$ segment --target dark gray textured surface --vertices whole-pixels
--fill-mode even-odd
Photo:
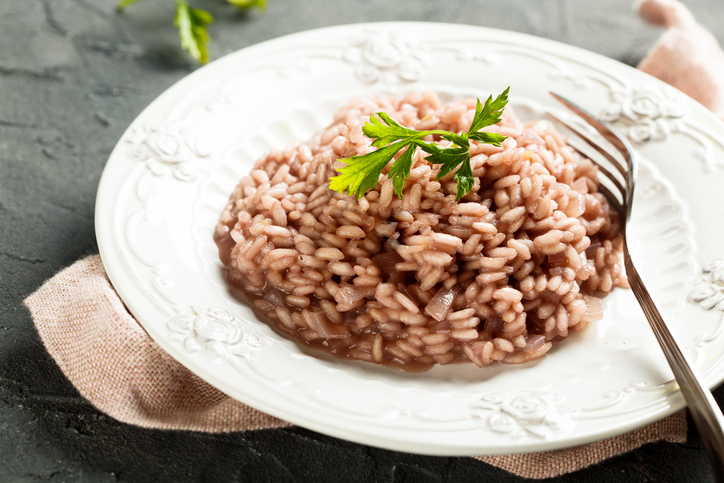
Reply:
[[[0,481],[62,481],[73,482],[142,481],[370,481],[419,482],[464,481],[516,481],[520,479],[469,458],[435,458],[396,453],[341,441],[299,428],[219,435],[145,430],[119,423],[101,414],[81,398],[45,352],[22,300],[46,279],[85,254],[96,252],[93,217],[97,184],[107,157],[125,129],[148,103],[195,67],[179,49],[177,35],[170,23],[174,5],[171,0],[152,0],[132,6],[122,15],[114,10],[115,0],[1,0],[0,5],[0,349]],[[643,24],[633,12],[630,0],[489,0],[485,1],[381,0],[269,0],[266,15],[237,13],[220,0],[194,0],[191,4],[210,10],[218,21],[212,26],[210,51],[213,58],[262,41],[310,28],[365,21],[410,20],[468,23],[523,32],[572,44],[635,65],[659,37],[661,31]],[[656,443],[555,481],[662,481],[713,481],[699,438],[693,429],[688,444]],[[724,3],[717,0],[692,0],[685,3],[722,43],[724,39]],[[714,394],[724,402],[723,389]]]

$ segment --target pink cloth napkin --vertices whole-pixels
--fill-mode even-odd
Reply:
[[[290,426],[285,422],[250,408],[224,394],[195,375],[159,347],[129,313],[110,283],[98,254],[78,261],[52,278],[26,300],[44,345],[64,373],[84,397],[98,409],[121,421],[148,428],[177,429],[213,432],[224,432]]]
[[[98,255],[85,258],[59,273],[26,300],[40,335],[48,351],[81,394],[97,408],[120,421],[144,427],[212,432],[224,432],[283,427],[290,424],[251,408],[227,396],[196,376],[157,346],[129,313],[109,282]],[[690,12],[681,4],[673,0],[646,0],[636,3],[640,13],[648,22],[669,28],[640,65],[641,69],[677,87],[720,115],[724,114],[724,56],[714,38],[695,22]],[[527,478],[546,478],[574,471],[655,441],[685,442],[687,430],[685,410],[667,418],[623,435],[578,447],[540,453],[475,457],[480,460]]]

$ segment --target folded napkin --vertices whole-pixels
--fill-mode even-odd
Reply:
[[[129,313],[110,283],[99,255],[92,255],[75,263],[52,278],[26,300],[44,345],[64,373],[83,396],[101,411],[121,421],[148,428],[192,430],[210,432],[224,432],[289,426],[290,424],[255,410],[231,398],[198,377],[160,348]]]
[[[26,300],[41,338],[50,354],[81,395],[98,409],[120,421],[148,428],[225,432],[284,427],[290,424],[249,407],[227,396],[196,376],[157,346],[128,312],[109,281],[99,256],[95,255],[81,260],[56,275]],[[640,13],[649,22],[669,28],[639,67],[679,88],[719,114],[724,108],[721,97],[724,90],[724,56],[713,37],[697,24],[684,6],[674,0],[645,0],[636,4]],[[527,478],[546,478],[574,471],[654,441],[685,442],[687,430],[685,410],[659,421],[626,434],[579,447],[531,454],[482,456],[477,459]]]

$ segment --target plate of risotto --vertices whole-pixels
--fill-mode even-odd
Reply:
[[[645,426],[685,406],[645,317],[628,287],[621,257],[621,224],[599,189],[595,165],[569,146],[570,135],[546,114],[570,118],[548,93],[556,91],[598,115],[631,140],[641,159],[629,235],[631,255],[660,310],[711,387],[724,380],[724,251],[721,247],[724,164],[724,124],[682,93],[626,65],[573,47],[520,34],[470,26],[416,23],[378,23],[335,27],[291,35],[235,52],[189,75],[158,98],[132,123],[110,156],[99,187],[96,216],[99,249],[111,281],[133,315],[161,347],[204,380],[243,403],[294,424],[351,441],[401,451],[439,455],[477,455],[543,451],[592,442]]]

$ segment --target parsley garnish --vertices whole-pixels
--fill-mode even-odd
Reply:
[[[418,147],[428,154],[426,160],[434,165],[442,165],[436,179],[439,179],[458,168],[453,178],[457,181],[457,202],[470,192],[474,184],[470,158],[470,140],[499,146],[507,137],[499,134],[479,131],[483,128],[500,122],[502,112],[508,101],[509,87],[493,101],[492,94],[486,101],[484,106],[478,98],[475,113],[470,129],[466,132],[454,133],[442,130],[422,131],[413,130],[402,126],[384,112],[377,113],[362,128],[363,132],[368,138],[373,139],[372,146],[379,149],[363,155],[339,160],[347,165],[336,170],[341,174],[330,179],[329,187],[333,190],[360,198],[370,189],[378,184],[380,175],[389,162],[402,150],[407,148],[394,162],[388,172],[388,178],[392,180],[395,193],[401,199],[406,179],[410,174],[414,153]],[[441,146],[436,142],[429,142],[422,140],[429,135],[437,136],[452,143],[450,146]]]
[[[209,59],[208,52],[206,47],[209,37],[206,26],[213,23],[213,16],[207,11],[193,8],[184,0],[176,0],[176,9],[174,17],[174,23],[178,30],[182,48],[188,51],[195,60],[203,64],[207,63]],[[266,7],[266,0],[226,0],[227,3],[243,10],[255,8],[263,12]],[[119,0],[116,7],[120,11],[131,5],[144,0]]]
[[[266,0],[227,0],[228,3],[234,5],[239,8],[244,9],[258,8],[259,10],[264,11],[266,8]]]
[[[199,62],[203,64],[208,63],[208,52],[206,46],[209,37],[205,26],[209,24],[213,23],[213,18],[207,11],[193,8],[189,6],[187,2],[183,0],[176,0],[177,5],[174,23],[178,29],[182,48],[188,51],[191,56]]]

